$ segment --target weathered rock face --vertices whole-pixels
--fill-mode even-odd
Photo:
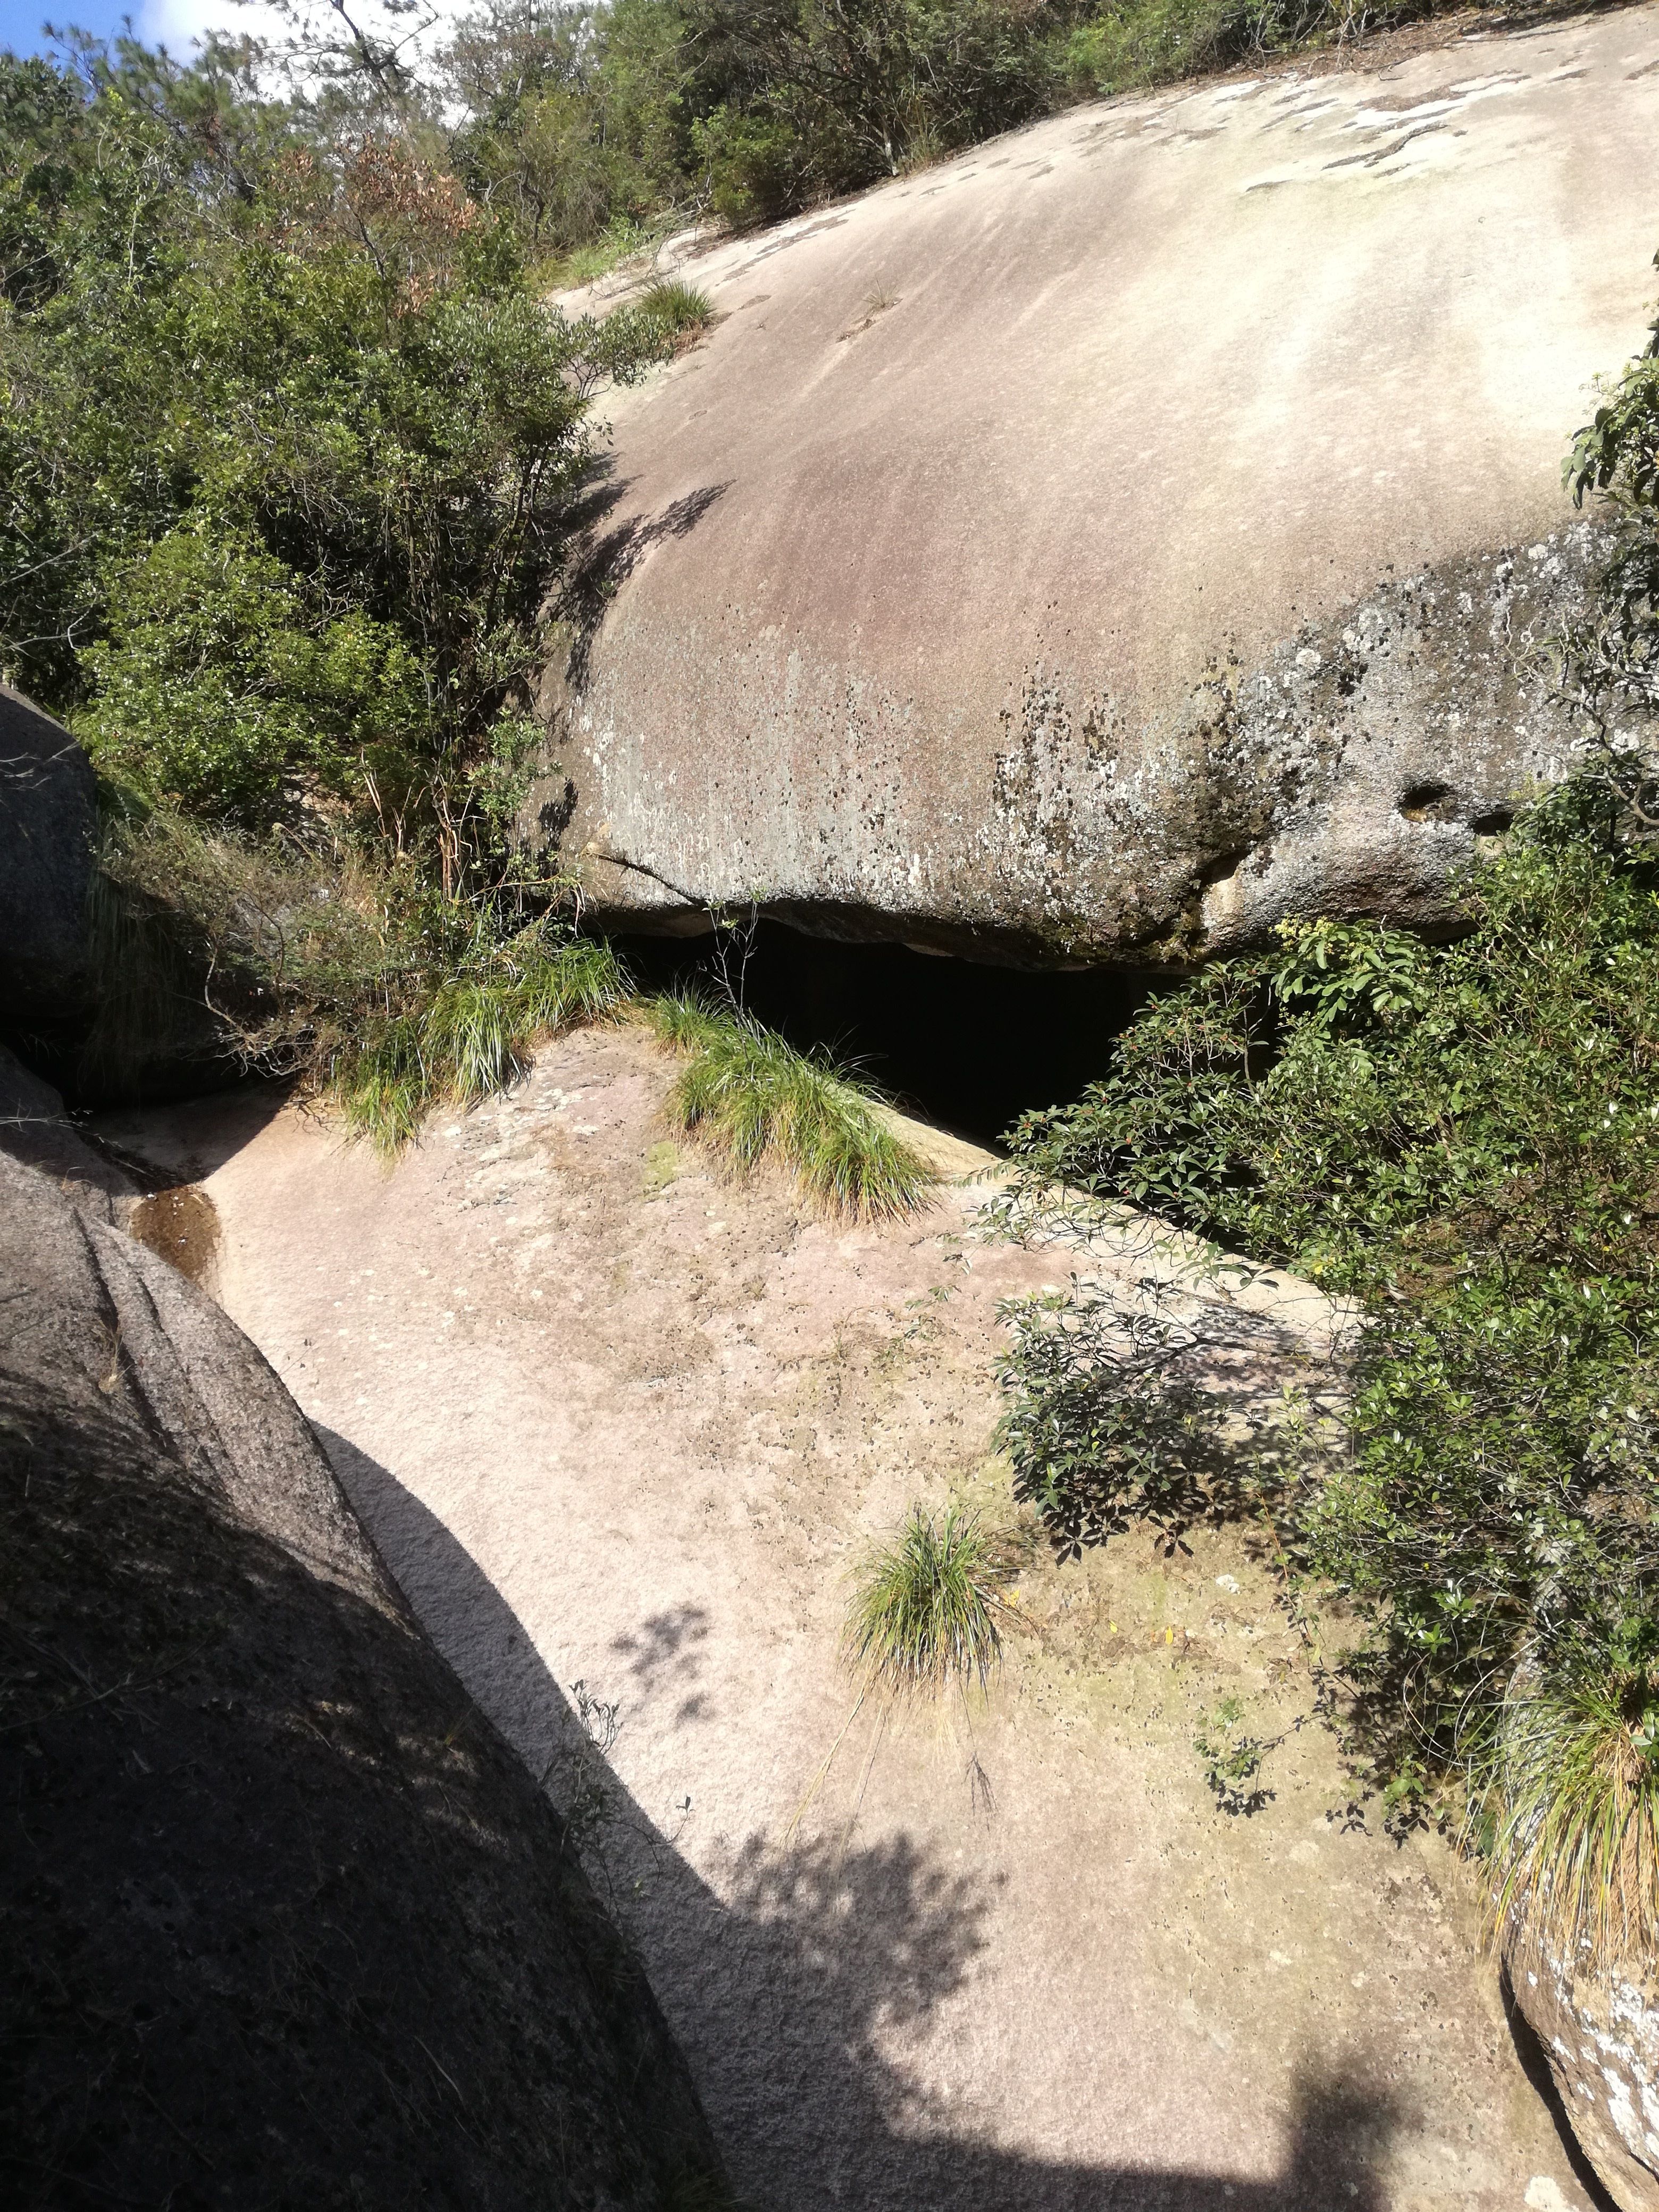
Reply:
[[[93,772],[74,736],[20,695],[0,684],[0,1018],[58,1017],[84,986],[87,900],[94,854],[95,811]]]
[[[617,496],[594,540],[585,621],[550,690],[552,771],[532,799],[542,837],[577,855],[600,918],[684,924],[702,903],[754,898],[804,926],[1012,959],[1174,959],[1261,939],[1280,915],[1316,909],[1444,921],[1448,875],[1533,776],[1559,772],[1571,734],[1526,648],[1580,600],[1597,548],[1560,489],[1564,444],[1592,404],[1589,380],[1639,345],[1656,238],[1643,191],[1659,138],[1659,10],[1649,5],[1522,35],[1473,37],[1382,70],[1234,81],[1075,111],[807,220],[722,245],[687,268],[726,317],[703,348],[614,402]]]
[[[58,1181],[0,1152],[0,1502],[5,1619],[0,1724],[10,1832],[0,1886],[4,2194],[9,2203],[496,2208],[713,2206],[725,2201],[718,2160],[689,2080],[639,1970],[582,1877],[556,1814],[429,1645],[388,1581],[300,1413],[260,1356],[214,1304],[105,1220],[110,1193],[94,1172],[83,1206]],[[70,1140],[34,1109],[34,1142],[63,1149]]]
[[[1652,1960],[1628,1962],[1605,1976],[1582,1971],[1544,1948],[1524,1939],[1507,1946],[1504,1964],[1514,1996],[1545,2052],[1567,2115],[1583,2148],[1620,2212],[1659,2212],[1659,1974]]]

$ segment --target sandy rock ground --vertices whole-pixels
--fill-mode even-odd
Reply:
[[[510,1097],[443,1120],[390,1172],[317,1119],[257,1092],[104,1120],[105,1138],[211,1197],[220,1224],[208,1279],[307,1412],[398,1578],[465,1681],[573,1820],[586,1863],[632,1930],[746,2203],[758,2212],[1072,2212],[1072,2208],[1371,2207],[1373,2212],[1582,2212],[1593,2203],[1516,2051],[1463,1877],[1438,1838],[1389,1839],[1345,1788],[1331,1738],[1313,1720],[1306,1655],[1241,1533],[1200,1534],[1170,1559],[1139,1535],[1063,1564],[1034,1544],[1019,1596],[1040,1630],[1017,1639],[988,1706],[902,1714],[861,1705],[836,1651],[850,1567],[915,1502],[963,1498],[1009,1518],[1007,1468],[993,1450],[999,1300],[1065,1280],[1073,1255],[983,1242],[973,1227],[986,1186],[947,1188],[927,1216],[902,1227],[851,1230],[808,1218],[781,1182],[735,1187],[666,1132],[660,1110],[672,1068],[638,1031],[612,1028],[562,1040]],[[1231,1692],[1269,1736],[1271,1801],[1248,1820],[1217,1810],[1191,1742],[1200,1711]]]

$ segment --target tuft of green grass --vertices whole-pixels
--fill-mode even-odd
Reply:
[[[1543,1686],[1528,1682],[1525,1668],[1513,1682],[1499,1716],[1488,1809],[1496,1814],[1486,1849],[1495,1875],[1495,1909],[1499,1926],[1516,1929],[1571,1962],[1587,1952],[1598,1961],[1653,1955],[1659,1944],[1659,1705],[1646,1695],[1625,1696],[1589,1673]]]
[[[810,1197],[830,1212],[866,1220],[902,1218],[920,1207],[937,1179],[933,1169],[887,1126],[878,1095],[819,1054],[803,1054],[744,1016],[719,1009],[683,993],[655,1000],[647,1010],[658,1038],[688,1060],[670,1096],[669,1110],[676,1123],[745,1173],[769,1158],[785,1167]]]
[[[294,1079],[337,1105],[349,1133],[390,1157],[417,1135],[425,1115],[439,1103],[464,1106],[505,1088],[526,1072],[535,1041],[615,1010],[629,990],[615,956],[604,943],[577,938],[550,912],[526,924],[498,897],[445,894],[420,871],[341,838],[307,846],[288,836],[254,842],[157,810],[141,822],[112,824],[104,839],[89,932],[101,1014],[82,1056],[82,1086],[93,1095],[142,1096],[149,1061],[197,1058]]]
[[[849,1662],[871,1685],[899,1693],[943,1690],[956,1680],[964,1686],[975,1677],[983,1690],[1002,1650],[997,1616],[1008,1609],[1003,1594],[1013,1574],[1006,1539],[984,1527],[978,1515],[951,1505],[938,1522],[920,1505],[913,1508],[896,1541],[869,1556],[848,1613],[843,1646]]]
[[[635,305],[634,311],[646,322],[674,338],[688,338],[701,333],[713,321],[714,310],[708,295],[679,279],[664,279],[650,286]]]
[[[620,384],[635,382],[652,367],[685,350],[701,337],[716,318],[713,303],[706,295],[677,279],[656,282],[636,298],[597,319],[586,317],[572,327],[580,334],[575,373],[584,391],[606,375]]]
[[[609,947],[582,939],[547,945],[538,927],[501,949],[485,971],[447,981],[416,1011],[400,1013],[340,1037],[325,1081],[352,1134],[390,1158],[416,1136],[427,1114],[441,1103],[464,1107],[506,1088],[526,1072],[534,1041],[610,1012],[624,994],[621,973]]]

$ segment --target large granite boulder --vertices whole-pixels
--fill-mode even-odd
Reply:
[[[1504,1949],[1504,1969],[1514,1999],[1543,2049],[1564,2107],[1583,2152],[1620,2212],[1659,2212],[1659,1961],[1628,1959],[1601,1971],[1528,1937],[1511,1937]]]
[[[76,1010],[85,983],[88,898],[94,854],[97,814],[91,765],[73,735],[21,695],[0,684],[0,1020],[55,1020]]]
[[[1654,283],[1653,148],[1659,143],[1659,9],[1644,5],[1525,31],[1467,35],[1381,69],[1304,69],[1082,107],[777,230],[728,240],[686,265],[724,317],[706,345],[610,403],[616,467],[562,661],[550,680],[550,769],[532,799],[536,834],[580,863],[599,920],[684,927],[708,903],[753,899],[802,927],[1010,959],[1171,961],[1261,939],[1283,915],[1320,909],[1443,923],[1449,876],[1532,777],[1559,771],[1572,733],[1528,647],[1580,602],[1598,547],[1561,490],[1564,447],[1594,403],[1589,380],[1638,349]]]
[[[726,2202],[719,2163],[690,2081],[639,1968],[586,1882],[555,1811],[428,1642],[385,1573],[298,1409],[257,1352],[213,1304],[110,1223],[109,1173],[83,1158],[40,1093],[13,1082],[14,1121],[52,1173],[0,1153],[0,1744],[9,1841],[0,1860],[0,2169],[9,2203],[307,2207],[665,2212]]]

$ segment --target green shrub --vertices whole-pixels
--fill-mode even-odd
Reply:
[[[621,384],[635,380],[650,365],[668,359],[696,341],[713,322],[714,311],[708,296],[679,281],[656,282],[635,300],[598,321],[575,326],[583,333],[588,376],[608,375]]]
[[[1361,1304],[1346,1454],[1286,1469],[1282,1437],[1258,1434],[1269,1463],[1234,1449],[1229,1496],[1273,1511],[1297,1568],[1346,1595],[1370,1628],[1347,1672],[1352,1712],[1384,1773],[1415,1780],[1486,1755],[1486,1724],[1522,1659],[1552,1680],[1557,1667],[1622,1649],[1657,1616],[1652,1448],[1659,1398],[1659,864],[1638,822],[1647,786],[1627,805],[1599,773],[1540,800],[1468,884],[1471,933],[1455,945],[1425,945],[1373,925],[1291,925],[1279,955],[1226,963],[1147,1007],[1118,1043],[1113,1071],[1076,1105],[1026,1117],[1017,1130],[1010,1221],[1041,1216],[1063,1185],[1085,1219],[1132,1200],[1261,1261],[1291,1266]],[[1017,1481],[1066,1541],[1109,1533],[1132,1514],[1163,1521],[1215,1474],[1219,1435],[1200,1398],[1164,1389],[1156,1357],[1136,1366],[1121,1316],[1084,1312],[1021,1322],[1005,1370]]]
[[[1240,1468],[1228,1443],[1226,1406],[1194,1371],[1197,1358],[1223,1342],[1212,1313],[1188,1322],[1162,1306],[1148,1310],[1104,1288],[1007,1301],[1001,1311],[1012,1339],[996,1370],[1009,1400],[996,1439],[1011,1461],[1014,1496],[1038,1510],[1058,1550],[1071,1556],[1139,1523],[1154,1528],[1172,1547],[1195,1521],[1226,1511],[1237,1500]],[[1229,1339],[1247,1333],[1224,1322]]]
[[[803,1054],[743,1016],[690,996],[677,994],[653,1001],[649,1014],[659,1038],[688,1060],[670,1096],[670,1111],[677,1125],[716,1151],[741,1173],[771,1158],[787,1170],[809,1196],[830,1212],[869,1220],[902,1217],[923,1204],[935,1180],[933,1170],[889,1127],[875,1094],[820,1055]]]
[[[950,1506],[937,1522],[920,1506],[913,1509],[896,1543],[871,1553],[848,1613],[844,1647],[849,1664],[869,1684],[892,1692],[936,1692],[955,1682],[985,1686],[1002,1652],[998,1617],[1007,1611],[1004,1592],[1013,1576],[1006,1540],[987,1530],[977,1516]]]
[[[553,315],[530,291],[510,229],[402,137],[329,142],[241,83],[191,76],[133,48],[72,78],[0,59],[0,106],[17,125],[0,150],[0,241],[9,241],[0,337],[0,568],[23,580],[0,614],[0,661],[8,678],[70,720],[108,778],[155,803],[253,835],[314,815],[398,850],[419,848],[447,893],[484,888],[501,872],[535,738],[525,703],[548,650],[548,614],[594,458],[583,393],[591,329]],[[690,307],[678,294],[607,330],[606,371],[625,376],[676,343]]]

